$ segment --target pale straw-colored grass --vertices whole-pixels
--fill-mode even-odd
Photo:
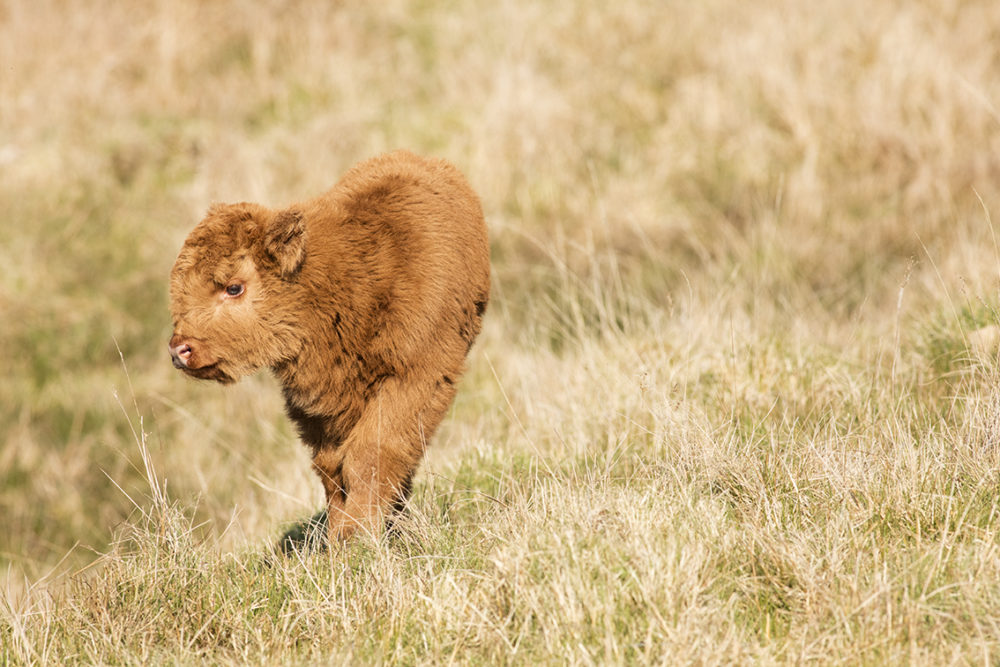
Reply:
[[[993,664],[1000,654],[998,244],[992,219],[1000,205],[1000,5],[992,2],[648,2],[235,2],[77,3],[14,0],[0,3],[0,435],[0,663],[491,663],[649,664],[703,663]],[[166,361],[166,273],[186,232],[212,201],[254,200],[277,205],[318,193],[355,161],[397,146],[442,156],[457,163],[481,194],[491,231],[495,294],[455,406],[429,448],[407,516],[396,533],[310,556],[276,557],[272,546],[285,527],[310,515],[323,502],[306,455],[284,417],[276,384],[263,374],[228,389],[185,380]]]

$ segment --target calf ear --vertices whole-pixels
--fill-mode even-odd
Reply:
[[[282,278],[290,278],[299,270],[305,258],[306,228],[300,211],[293,209],[288,209],[277,213],[267,228],[264,243],[266,251],[274,258],[278,265]]]

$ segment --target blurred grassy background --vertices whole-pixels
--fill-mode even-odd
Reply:
[[[747,437],[776,432],[803,447],[803,435],[868,433],[908,400],[904,431],[933,423],[935,433],[974,422],[991,434],[991,381],[977,350],[993,350],[999,252],[991,216],[1000,206],[1000,7],[991,0],[696,2],[456,2],[443,0],[123,3],[3,0],[0,7],[0,559],[10,581],[88,562],[150,493],[132,429],[148,431],[151,457],[169,492],[195,515],[201,531],[229,545],[272,540],[284,522],[308,515],[320,502],[320,492],[266,373],[227,389],[186,380],[167,361],[166,275],[185,235],[212,202],[250,200],[276,206],[321,192],[358,159],[401,146],[456,162],[481,194],[492,236],[495,297],[455,408],[430,453],[423,480],[432,487],[436,473],[474,481],[478,463],[495,472],[508,455],[580,456],[584,468],[617,447],[593,420],[630,418],[666,438],[731,426]],[[658,461],[664,452],[641,440],[630,456]],[[622,377],[652,391],[639,400]],[[979,414],[962,412],[971,395]]]
[[[376,152],[404,146],[455,160],[481,192],[492,231],[497,284],[490,337],[504,340],[497,352],[543,340],[557,353],[565,337],[623,325],[651,303],[668,310],[682,298],[747,314],[758,329],[804,325],[816,338],[835,338],[863,322],[883,331],[895,321],[896,292],[916,261],[913,291],[939,290],[938,274],[995,289],[997,249],[987,219],[1000,183],[997,12],[989,2],[841,3],[827,8],[783,0],[746,8],[733,3],[463,3],[167,2],[131,6],[94,1],[69,9],[57,2],[11,2],[0,8],[0,207],[3,211],[0,344],[5,351],[1,401],[0,553],[26,566],[51,562],[77,541],[99,547],[131,505],[107,477],[130,489],[141,483],[132,434],[112,392],[138,402],[172,492],[200,496],[209,515],[237,502],[247,512],[271,492],[238,480],[254,469],[283,492],[315,501],[307,475],[290,474],[303,464],[267,378],[229,392],[193,384],[172,373],[162,348],[169,326],[164,293],[169,266],[186,232],[213,201],[254,200],[277,205],[324,190],[352,163]],[[133,380],[128,388],[116,341]]]

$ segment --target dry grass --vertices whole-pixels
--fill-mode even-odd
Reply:
[[[250,663],[995,663],[1000,657],[1000,420],[997,237],[991,217],[1000,205],[1000,8],[995,2],[763,2],[437,2],[129,3],[0,1],[0,340],[4,355],[0,393],[0,663]],[[430,451],[400,533],[303,559],[274,560],[270,547],[283,528],[320,505],[320,490],[283,415],[275,383],[263,374],[230,389],[187,381],[166,363],[166,274],[184,235],[212,201],[286,202],[318,192],[358,159],[398,146],[442,156],[459,164],[482,195],[492,235],[496,295],[455,406]]]

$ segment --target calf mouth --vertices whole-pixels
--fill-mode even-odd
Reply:
[[[220,362],[217,362],[196,368],[183,367],[179,368],[188,375],[197,379],[217,381],[222,384],[231,384],[236,380],[220,368]]]

